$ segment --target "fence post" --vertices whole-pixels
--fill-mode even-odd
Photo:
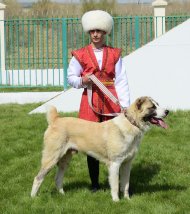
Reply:
[[[62,20],[62,51],[63,55],[62,53],[63,60],[62,58],[63,62],[64,76],[64,91],[67,90],[67,77],[68,61],[68,49],[66,48],[68,48],[67,44],[68,46],[67,42],[68,44],[67,33],[67,21],[64,17]]]
[[[1,3],[0,4],[0,70],[1,72],[5,72],[5,45],[4,30],[4,11],[6,7],[7,6]]]
[[[160,36],[165,33],[165,9],[168,4],[165,0],[155,0],[152,4],[152,5],[154,8],[154,32],[155,38],[156,38]]]
[[[135,16],[135,49],[138,49],[140,45],[139,42],[140,44],[139,40],[140,36],[139,35],[140,30],[139,32],[139,17],[137,16]]]

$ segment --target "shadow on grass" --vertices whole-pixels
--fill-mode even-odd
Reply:
[[[150,184],[151,181],[158,173],[159,175],[160,167],[158,164],[147,164],[145,165],[142,164],[134,165],[131,172],[130,183],[130,191],[131,195],[136,194],[141,194],[147,192],[153,193],[154,192],[165,191],[174,190],[181,191],[186,189],[186,186],[168,184],[166,180],[165,184],[163,181],[163,184],[158,183],[156,184]]]
[[[146,165],[140,164],[134,165],[132,168],[130,180],[130,195],[140,194],[148,192],[150,193],[162,191],[176,190],[179,191],[185,190],[186,188],[185,186],[168,184],[167,181],[163,184],[150,184],[151,181],[158,173],[159,175],[160,167],[158,164],[147,164],[146,162]],[[90,189],[90,180],[89,182],[81,181],[83,182],[77,181],[69,183],[68,183],[64,185],[64,190],[67,191],[71,191],[81,189]],[[101,190],[107,190],[110,188],[109,185],[107,178],[105,178],[104,182],[100,184],[101,186]]]
[[[64,190],[67,191],[71,191],[79,189],[90,189],[90,181],[89,183],[84,181],[80,182],[82,181],[75,181],[77,182],[72,182],[64,185]]]
[[[70,192],[76,192],[78,190],[83,191],[81,190],[87,189],[91,190],[90,189],[89,183],[85,182],[75,181],[77,182],[72,182],[65,184],[63,184],[63,188],[66,193],[68,192],[72,193]],[[62,194],[58,193],[58,191],[56,187],[53,187],[51,190],[51,195],[60,195]],[[42,192],[49,192],[49,189],[47,189]]]

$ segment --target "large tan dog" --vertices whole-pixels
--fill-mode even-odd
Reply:
[[[120,190],[124,193],[124,197],[129,198],[128,190],[129,188],[129,182],[131,163],[138,149],[143,134],[151,124],[155,124],[166,129],[166,125],[162,119],[162,118],[166,117],[169,111],[160,107],[154,100],[149,97],[141,97],[136,100],[127,110],[115,118],[105,122],[99,123],[86,121],[81,119],[73,118],[60,118],[55,107],[51,107],[47,114],[47,118],[49,125],[44,135],[44,146],[41,164],[41,168],[34,180],[31,195],[33,197],[35,196],[44,178],[51,169],[58,163],[58,171],[55,179],[56,185],[60,193],[64,193],[62,186],[62,182],[65,170],[71,158],[73,149],[83,152],[94,157],[103,162],[108,166],[109,172],[109,183],[110,183],[112,199],[115,201],[119,200],[118,194],[119,190],[119,172],[120,174]]]

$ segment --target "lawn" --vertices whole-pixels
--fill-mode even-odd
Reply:
[[[0,185],[0,214],[40,214],[44,213],[69,214],[75,213],[80,214],[150,214],[168,214],[172,213],[179,214],[186,214],[190,213],[190,111],[183,111],[171,112],[166,121],[170,127],[166,130],[156,127],[152,128],[145,136],[143,140],[138,154],[133,163],[130,183],[133,194],[130,201],[121,198],[120,202],[116,203],[112,202],[107,177],[107,168],[101,163],[100,183],[103,190],[92,194],[89,190],[89,180],[85,155],[81,154],[74,155],[73,159],[65,176],[64,187],[66,194],[63,196],[57,192],[54,184],[55,168],[50,172],[42,185],[36,198],[32,199],[30,195],[33,179],[39,170],[41,155],[43,134],[47,126],[46,118],[44,114],[29,115],[27,114],[38,105],[37,104],[23,105],[15,105],[0,105],[0,164],[1,168]],[[77,113],[72,113],[72,116],[77,116]]]
[[[52,86],[48,87],[18,87],[14,86],[16,87],[0,87],[0,93],[6,93],[11,92],[9,93],[18,92],[45,92],[58,91],[62,91],[64,90],[63,87],[55,87],[57,86],[53,87]]]

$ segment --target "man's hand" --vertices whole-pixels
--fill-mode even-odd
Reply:
[[[121,110],[121,113],[124,113],[124,115],[127,111],[127,107],[123,107]]]
[[[89,77],[91,74],[92,73],[88,74],[82,77],[82,85],[87,86],[91,84],[92,84],[92,82],[89,78]]]

